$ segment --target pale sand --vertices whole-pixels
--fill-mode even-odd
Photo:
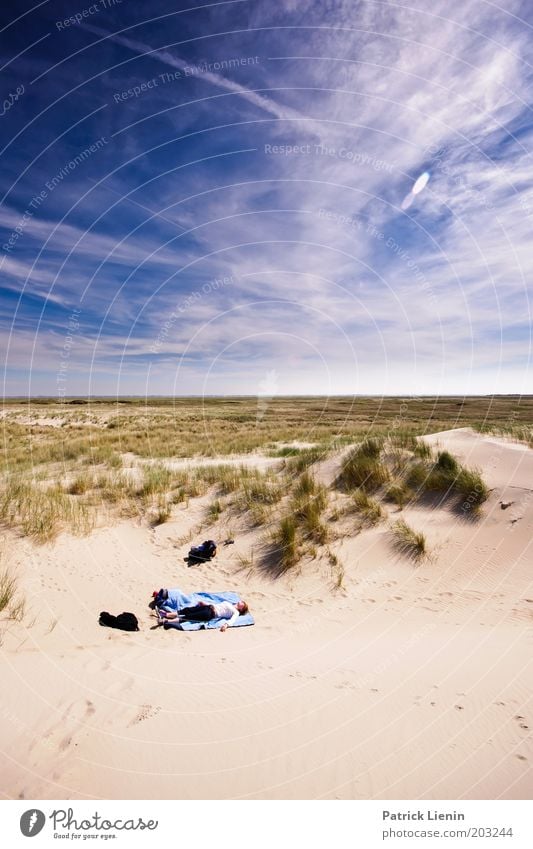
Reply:
[[[215,563],[188,569],[183,560],[189,538],[204,539],[206,497],[176,508],[171,521],[153,531],[130,521],[97,530],[88,538],[63,537],[45,548],[6,536],[2,560],[20,573],[32,608],[24,626],[12,622],[4,632],[1,665],[0,747],[4,756],[0,790],[8,798],[531,798],[533,753],[530,729],[533,722],[532,676],[533,558],[533,452],[524,447],[459,429],[428,438],[481,468],[492,491],[480,522],[464,520],[447,508],[411,507],[399,515],[426,533],[433,555],[419,567],[394,551],[385,524],[332,544],[345,568],[344,589],[335,590],[330,565],[304,561],[300,573],[274,581],[241,566],[239,555],[258,554],[260,534],[223,521],[206,535],[222,538],[233,532],[237,544],[222,549]],[[149,629],[154,622],[146,605],[152,590],[161,586],[178,586],[186,590],[238,589],[249,602],[257,621],[255,627],[218,632],[183,633]],[[99,627],[98,612],[135,611],[143,630],[132,635]],[[328,458],[317,472],[324,481],[334,478],[336,463]],[[502,511],[500,501],[514,503]]]

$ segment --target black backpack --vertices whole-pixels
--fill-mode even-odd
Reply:
[[[138,619],[132,612],[123,612],[117,616],[112,615],[106,611],[100,612],[99,623],[100,625],[114,628],[126,631],[139,631]]]
[[[215,540],[205,540],[200,546],[192,547],[189,551],[188,555],[184,559],[189,562],[189,565],[196,563],[201,563],[206,562],[214,557],[217,548]]]

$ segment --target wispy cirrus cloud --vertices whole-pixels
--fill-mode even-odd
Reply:
[[[315,379],[316,391],[498,391],[526,386],[529,373],[531,284],[528,277],[533,216],[531,69],[528,58],[530,9],[518,1],[499,11],[485,2],[394,5],[337,1],[331,4],[308,2],[213,8],[208,17],[189,16],[183,33],[171,23],[141,26],[127,10],[120,26],[91,27],[102,38],[82,56],[107,56],[109,68],[96,90],[107,99],[114,129],[97,170],[113,175],[89,192],[81,205],[75,201],[89,186],[81,168],[61,190],[63,223],[51,204],[35,217],[3,269],[13,292],[27,274],[36,294],[52,286],[55,310],[39,326],[39,343],[62,331],[57,311],[86,289],[84,343],[79,346],[80,363],[94,355],[93,386],[109,386],[114,377],[129,392],[138,374],[146,374],[150,392],[164,392],[179,372],[182,392],[216,382],[222,391],[251,391],[274,368],[282,391],[304,391]],[[109,97],[136,73],[140,82],[151,79],[158,64],[181,72],[180,79],[119,104]],[[204,69],[202,62],[236,54],[236,44],[242,56],[260,54],[262,61],[230,76]],[[427,186],[402,210],[402,202],[422,172],[430,174]],[[0,226],[5,234],[20,212],[10,204],[0,214]],[[23,343],[9,354],[21,369],[24,361]],[[210,282],[226,275],[232,284],[213,288]],[[93,82],[87,96],[94,109]],[[93,118],[96,133],[104,116]],[[47,243],[33,270],[35,255]],[[161,331],[174,312],[169,331]]]

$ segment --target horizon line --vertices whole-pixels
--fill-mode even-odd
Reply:
[[[45,401],[54,402],[60,405],[74,401],[121,400],[136,399],[168,400],[197,399],[205,398],[216,399],[267,399],[271,401],[284,398],[326,398],[330,399],[339,398],[403,398],[408,397],[413,399],[420,398],[494,398],[498,397],[507,398],[513,397],[522,398],[533,398],[533,393],[521,393],[517,392],[501,393],[476,393],[468,394],[456,393],[434,394],[404,392],[388,394],[346,393],[328,395],[320,393],[310,394],[279,393],[273,396],[256,394],[195,394],[173,395],[137,395],[133,394],[125,395],[75,395],[58,398],[52,395],[15,395],[3,396],[3,402],[16,401]]]

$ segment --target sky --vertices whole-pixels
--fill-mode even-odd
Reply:
[[[4,355],[3,396],[143,395],[418,395],[531,393],[531,270],[533,215],[533,110],[533,7],[529,0],[506,0],[505,7],[483,0],[405,0],[232,0],[210,3],[120,0],[19,2],[0,11],[0,192],[0,333]]]

